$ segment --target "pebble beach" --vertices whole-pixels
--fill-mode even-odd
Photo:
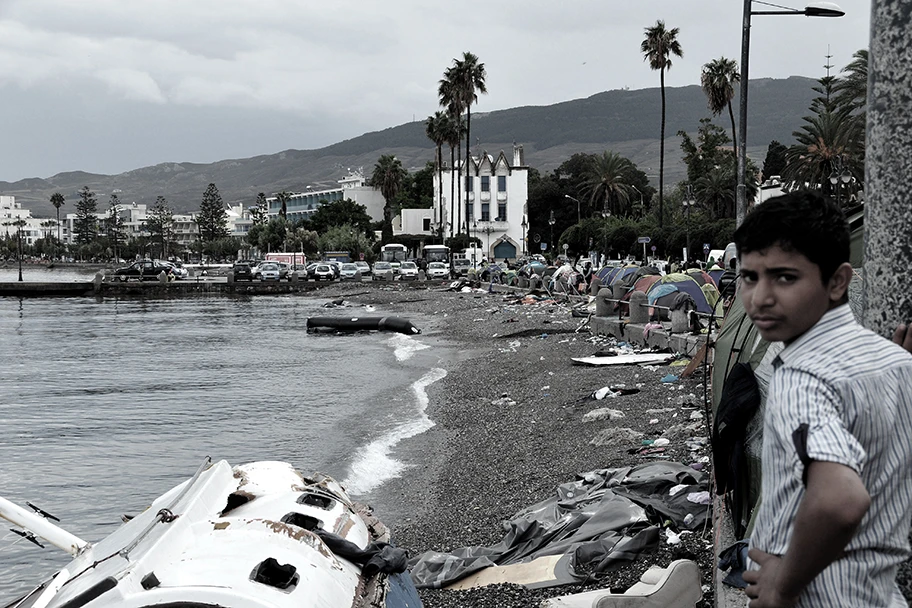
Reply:
[[[557,485],[575,480],[576,475],[597,469],[632,466],[659,459],[691,465],[709,475],[708,442],[695,450],[693,440],[709,436],[703,411],[702,369],[689,379],[663,384],[662,377],[681,374],[681,366],[635,366],[586,367],[572,364],[571,357],[584,357],[616,346],[616,339],[592,337],[586,319],[571,316],[571,303],[552,300],[520,305],[517,294],[494,285],[494,293],[445,291],[446,283],[394,284],[382,287],[338,284],[320,292],[328,300],[343,298],[349,306],[369,305],[401,316],[420,315],[433,317],[434,326],[427,336],[450,343],[460,355],[440,363],[447,371],[446,377],[428,387],[431,429],[398,445],[396,457],[413,464],[401,477],[385,483],[376,502],[394,506],[394,513],[377,513],[392,526],[395,542],[415,556],[429,550],[447,553],[461,547],[496,544],[503,536],[502,522],[527,507],[554,495]],[[508,583],[467,590],[420,589],[425,608],[498,606],[504,608],[537,606],[546,598],[600,588],[624,591],[651,565],[667,566],[673,559],[693,559],[701,566],[703,598],[698,606],[713,606],[713,571],[712,526],[704,526],[671,545],[663,528],[657,550],[586,583],[531,590]],[[638,392],[595,401],[590,395],[604,386],[636,388]],[[668,438],[665,448],[642,454],[644,440]],[[622,413],[608,418],[591,412],[606,408]]]

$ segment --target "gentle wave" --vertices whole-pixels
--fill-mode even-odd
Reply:
[[[396,334],[390,337],[389,343],[393,346],[395,356],[398,362],[402,362],[411,358],[418,352],[430,348],[430,346],[421,342],[415,338],[411,336],[403,334]]]
[[[405,421],[387,434],[363,448],[359,456],[352,464],[349,477],[341,483],[353,494],[361,494],[369,492],[391,479],[399,477],[410,466],[391,457],[391,450],[403,440],[425,432],[434,426],[434,422],[427,416],[426,411],[429,402],[426,387],[444,378],[447,374],[446,370],[439,368],[433,368],[411,386],[416,398],[417,418]]]

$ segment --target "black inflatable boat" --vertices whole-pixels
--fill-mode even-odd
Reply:
[[[330,331],[345,332],[368,331],[374,330],[379,331],[391,331],[411,335],[420,334],[421,330],[414,326],[409,320],[398,317],[388,316],[386,317],[311,317],[307,319],[306,326],[309,331]]]

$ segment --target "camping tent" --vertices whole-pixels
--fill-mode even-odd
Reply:
[[[707,299],[699,283],[689,275],[681,273],[674,273],[663,276],[651,286],[647,292],[647,297],[649,304],[666,308],[674,308],[676,300],[681,292],[689,295],[693,301],[698,312],[709,314],[713,311],[712,305]],[[659,309],[661,318],[667,320],[670,316],[667,310]]]

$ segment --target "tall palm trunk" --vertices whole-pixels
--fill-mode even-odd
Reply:
[[[658,217],[659,223],[659,227],[663,227],[663,196],[664,174],[664,137],[666,122],[666,100],[664,84],[664,66],[660,71],[661,103],[661,122],[660,145],[659,189],[658,195],[659,199]]]
[[[59,221],[59,207],[56,207],[57,226],[58,228],[58,244],[60,243],[61,239],[61,227]]]
[[[737,140],[736,133],[736,128],[731,101],[729,98],[728,105],[728,109],[730,117],[732,128],[732,134],[733,148],[735,155],[736,162],[737,162],[738,152]]]
[[[466,168],[462,162],[459,167],[458,176],[458,180],[457,190],[459,203],[457,205],[456,212],[457,216],[454,218],[459,220],[453,224],[457,231],[456,234],[458,234],[462,227],[461,224],[461,219],[462,213],[461,213],[463,185],[463,169]],[[461,158],[461,137],[458,146],[458,158]]]
[[[443,193],[442,178],[442,143],[437,145],[437,156],[438,192],[438,235],[441,240],[441,244],[443,244],[443,227],[444,207],[442,197]]]
[[[467,153],[466,157],[465,166],[467,172],[469,171],[471,155],[470,138],[471,116],[470,107],[471,101],[466,105],[467,117],[466,142],[466,149]],[[468,202],[469,194],[467,190],[466,194],[464,207],[466,210],[466,234],[469,235],[469,231],[468,224],[469,220],[468,213]],[[477,215],[474,211],[474,204],[473,207],[473,215]]]
[[[455,146],[450,145],[451,155],[451,180],[450,213],[449,219],[450,227],[450,238],[453,239],[453,219],[455,216],[456,195],[455,190],[456,183],[455,150]]]

